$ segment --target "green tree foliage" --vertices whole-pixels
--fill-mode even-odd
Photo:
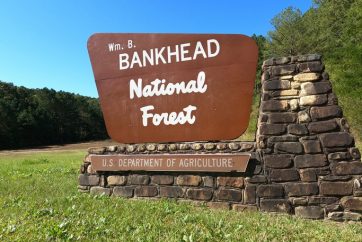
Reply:
[[[312,53],[319,53],[323,55],[327,69],[331,76],[333,86],[339,98],[340,102],[355,134],[358,138],[362,132],[362,57],[362,0],[314,0],[313,7],[303,14],[298,9],[288,8],[276,16],[271,21],[275,29],[268,34],[265,53],[267,57],[281,56]]]
[[[275,30],[268,33],[269,40],[267,43],[267,55],[272,55],[276,53],[283,56],[292,55],[297,55],[302,53],[305,49],[305,43],[302,39],[304,34],[306,30],[303,20],[303,16],[300,10],[289,7],[279,14],[272,19],[271,22]]]
[[[103,119],[97,99],[73,94],[61,91],[57,92],[51,89],[30,89],[22,87],[17,87],[10,83],[0,82],[0,149],[9,148],[14,148],[53,144],[59,144],[89,140],[103,139],[107,137],[104,124]]]
[[[362,24],[361,19],[362,11],[361,7],[362,3],[358,0],[315,0],[313,7],[304,14],[298,9],[290,7],[286,9],[276,16],[271,20],[274,30],[268,33],[267,44],[267,56],[278,56],[293,55],[317,52],[327,55],[332,54],[340,48],[347,46],[351,43],[356,44],[361,44],[361,32]]]
[[[252,37],[256,43],[258,47],[258,60],[256,78],[255,87],[255,91],[254,96],[260,93],[260,88],[261,86],[260,81],[261,77],[262,69],[261,69],[264,58],[266,46],[266,39],[265,37],[261,35],[257,35],[253,34]]]

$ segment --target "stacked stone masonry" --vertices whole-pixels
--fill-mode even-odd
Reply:
[[[251,156],[250,165],[247,172],[243,173],[233,172],[224,173],[186,172],[149,172],[132,171],[122,172],[94,172],[91,164],[86,156],[80,170],[79,183],[78,189],[83,192],[89,192],[92,194],[100,194],[116,196],[128,198],[168,198],[186,200],[192,200],[201,203],[206,203],[209,207],[242,210],[257,210],[256,197],[256,187],[252,184],[260,182],[257,175],[261,175],[263,170],[259,155],[255,150],[255,142],[190,142],[192,143],[164,144],[135,144],[127,145],[121,144],[117,146],[94,148],[89,148],[88,153],[93,155],[114,154],[162,154],[166,153],[170,154],[191,153],[230,153],[251,152]],[[261,176],[261,181],[266,182],[265,176]],[[255,178],[250,180],[251,176]]]
[[[267,185],[259,185],[257,189],[257,196],[261,210],[293,213],[304,218],[319,219],[323,218],[341,221],[346,220],[361,220],[362,204],[362,190],[361,185],[362,165],[359,151],[354,145],[354,140],[349,131],[349,127],[338,104],[337,97],[332,91],[332,86],[321,59],[320,55],[312,54],[310,55],[287,57],[266,60],[263,65],[261,105],[259,111],[258,129],[256,137],[256,143],[257,151],[261,154],[264,166],[263,172],[267,179]]]
[[[133,144],[89,149],[89,154],[107,154],[206,153],[227,153],[250,152],[252,157],[245,173],[149,172],[94,172],[86,156],[81,168],[79,179],[79,191],[131,198],[168,198],[201,202],[215,208],[233,209],[238,211],[253,210],[288,213],[311,219],[329,219],[338,221],[351,220],[362,221],[362,166],[360,152],[354,145],[354,140],[349,131],[348,123],[344,117],[321,59],[321,55],[311,54],[307,55],[277,58],[266,60],[263,65],[261,102],[259,112],[256,142],[200,142],[160,144]]]

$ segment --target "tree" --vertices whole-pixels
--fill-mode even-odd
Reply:
[[[97,99],[86,97],[65,92],[57,92],[51,89],[30,89],[23,87],[17,87],[12,84],[0,81],[0,148],[15,148],[40,145],[58,144],[96,139],[105,139],[107,136],[100,107]]]
[[[252,37],[255,41],[258,46],[258,57],[257,70],[256,77],[255,90],[255,94],[259,94],[261,85],[260,82],[262,70],[262,64],[264,59],[265,53],[266,43],[266,39],[265,37],[261,35],[257,35],[253,34]]]
[[[306,27],[302,20],[303,15],[299,9],[289,7],[273,18],[271,22],[275,30],[268,32],[268,39],[266,47],[266,56],[278,56],[296,55],[301,54],[305,52],[306,44],[304,40],[306,31]]]

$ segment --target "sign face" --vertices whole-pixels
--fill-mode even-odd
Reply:
[[[248,125],[252,99],[257,60],[257,46],[251,38],[241,35],[203,34],[93,34],[88,41],[88,48],[107,130],[113,140],[123,143],[192,141],[209,140],[227,140],[236,138],[244,132]]]
[[[155,154],[139,155],[90,155],[89,159],[92,165],[92,169],[95,171],[133,171],[137,170],[148,171],[187,171],[210,172],[231,172],[229,171],[245,172],[249,160],[251,155],[246,153],[242,154],[237,154],[161,154],[153,155]]]

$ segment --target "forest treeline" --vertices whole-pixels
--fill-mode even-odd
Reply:
[[[54,144],[62,144],[90,140],[105,139],[107,136],[101,111],[99,106],[98,99],[83,96],[61,91],[57,91],[45,88],[41,89],[32,89],[14,86],[13,84],[0,81],[0,149],[25,147]]]
[[[290,7],[286,9],[274,17],[271,21],[274,29],[269,32],[267,36],[253,36],[259,47],[259,76],[260,74],[260,67],[263,59],[275,57],[315,53],[322,54],[326,70],[329,74],[334,90],[338,96],[339,102],[357,140],[361,141],[362,127],[362,0],[314,0],[311,8],[303,14],[300,10]]]

